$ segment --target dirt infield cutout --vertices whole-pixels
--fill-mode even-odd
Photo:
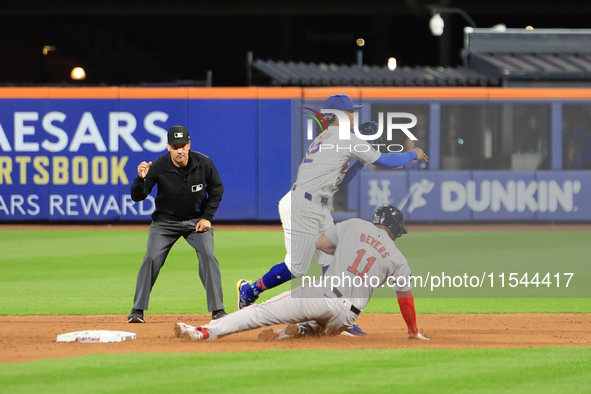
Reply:
[[[449,349],[566,346],[591,346],[591,314],[427,314],[419,316],[420,326],[431,341],[407,340],[402,317],[398,314],[366,314],[361,316],[358,322],[370,335],[366,337],[348,337],[344,336],[264,342],[256,339],[262,328],[228,336],[216,341],[191,341],[174,337],[173,325],[180,321],[195,325],[206,324],[211,317],[207,314],[195,315],[146,315],[147,322],[143,324],[127,324],[125,315],[85,316],[0,316],[0,363],[12,363],[44,359],[73,357],[89,354],[188,352],[228,352],[305,349],[375,349],[420,348]],[[59,334],[83,330],[117,330],[135,332],[138,339],[117,343],[59,343],[55,341]]]

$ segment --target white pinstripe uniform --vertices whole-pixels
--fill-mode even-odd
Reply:
[[[386,283],[398,292],[408,291],[412,288],[410,280],[411,270],[405,257],[398,249],[386,231],[367,221],[359,219],[350,219],[329,228],[325,233],[330,240],[337,245],[334,262],[330,265],[322,283],[315,286],[301,286],[281,294],[261,304],[254,304],[203,326],[209,331],[210,339],[216,339],[229,334],[277,324],[291,324],[303,322],[315,322],[320,325],[322,333],[330,335],[337,334],[349,328],[358,317],[358,313],[365,308],[375,289]],[[365,281],[353,280],[357,275],[362,278],[367,274]],[[397,278],[405,278],[396,282]]]
[[[313,254],[318,263],[323,266],[329,265],[332,258],[320,251],[315,251],[315,243],[319,236],[334,223],[328,204],[329,199],[333,196],[347,171],[351,160],[355,157],[364,164],[374,162],[382,155],[369,144],[352,133],[349,140],[339,140],[339,126],[330,126],[327,130],[317,136],[311,144],[298,170],[297,179],[292,188],[279,202],[279,212],[284,231],[286,252],[285,264],[294,277],[301,277],[308,271]]]

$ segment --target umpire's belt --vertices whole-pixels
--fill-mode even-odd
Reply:
[[[332,289],[332,291],[337,297],[338,298],[343,298],[343,295],[336,287]],[[361,313],[361,311],[356,307],[352,304],[351,305],[350,310],[354,313],[359,316]]]
[[[328,202],[328,198],[326,197],[317,197],[307,192],[305,192],[304,195],[305,198],[310,201],[315,203],[319,203],[323,205],[326,205]],[[295,183],[292,188],[293,191],[295,191],[297,186]]]

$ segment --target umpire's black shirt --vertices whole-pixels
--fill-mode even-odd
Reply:
[[[160,218],[179,221],[200,218],[211,221],[220,203],[224,189],[220,176],[212,161],[209,157],[198,152],[190,151],[187,167],[182,168],[176,167],[172,161],[170,152],[160,157],[153,162],[145,178],[136,177],[131,187],[131,196],[134,201],[143,201],[149,194],[157,183],[158,190],[155,202],[156,209],[152,216],[154,221]]]

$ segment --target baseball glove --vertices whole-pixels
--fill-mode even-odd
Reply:
[[[379,124],[373,121],[368,121],[370,122],[366,122],[359,126],[359,132],[364,135],[375,135],[379,128]]]

